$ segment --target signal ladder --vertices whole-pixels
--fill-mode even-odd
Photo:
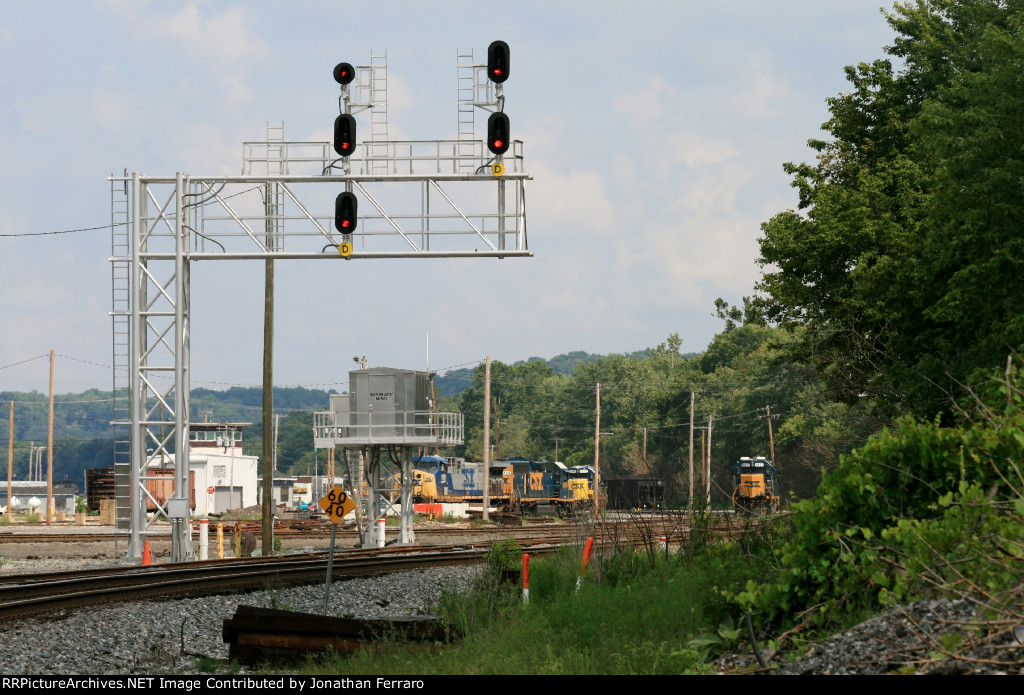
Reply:
[[[111,180],[111,249],[112,293],[111,310],[113,337],[113,411],[115,502],[116,533],[129,532],[131,524],[131,421],[131,278],[132,240],[129,182]]]

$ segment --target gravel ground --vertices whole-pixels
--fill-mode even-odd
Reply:
[[[80,610],[58,619],[29,619],[0,627],[0,675],[44,674],[59,675],[163,674],[197,674],[198,655],[227,660],[228,648],[221,636],[224,619],[230,618],[240,604],[322,614],[324,607],[324,585],[220,596],[155,602],[135,602]],[[462,591],[471,585],[475,568],[457,567],[402,572],[381,577],[332,582],[329,615],[368,619],[430,614],[439,603],[443,591]],[[10,561],[1,571],[52,571],[95,566],[98,561],[50,559]]]
[[[964,600],[935,600],[894,608],[811,647],[801,654],[788,654],[770,661],[768,673],[783,675],[866,675],[915,674],[919,675],[1024,674],[1024,646],[1014,638],[1009,630],[974,641],[965,628],[978,621],[974,604]],[[725,656],[717,662],[721,673],[763,672],[749,648]],[[943,657],[940,652],[955,645],[956,658]]]

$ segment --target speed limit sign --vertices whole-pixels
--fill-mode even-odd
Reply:
[[[319,500],[319,504],[334,524],[338,524],[349,513],[355,508],[355,504],[348,496],[340,485],[336,485],[329,493]]]

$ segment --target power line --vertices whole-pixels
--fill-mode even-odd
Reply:
[[[16,233],[0,234],[0,237],[23,237],[66,234],[104,229],[109,229],[113,226],[122,226],[130,223],[123,222],[122,223],[110,224],[100,226],[74,229],[45,232],[23,233]]]
[[[4,369],[22,364],[33,361],[38,359],[45,358],[49,356],[48,354],[45,354],[30,358],[25,360],[0,367],[0,369]]]

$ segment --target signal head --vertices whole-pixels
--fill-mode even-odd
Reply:
[[[356,122],[354,117],[349,114],[341,114],[336,118],[334,126],[334,148],[338,155],[344,157],[349,157],[354,153],[356,146]]]
[[[488,77],[491,81],[499,84],[504,82],[508,79],[510,63],[510,52],[508,44],[503,41],[494,41],[489,45],[487,55],[487,71]]]
[[[490,115],[488,119],[487,132],[487,147],[494,154],[503,154],[509,149],[510,143],[510,124],[508,116],[502,112],[495,112]]]
[[[355,68],[349,63],[345,62],[341,62],[333,69],[333,77],[340,85],[346,85],[352,82],[355,77]]]
[[[357,224],[358,204],[358,200],[354,193],[346,191],[339,194],[336,199],[335,210],[335,226],[338,231],[343,234],[351,234],[355,231]]]

